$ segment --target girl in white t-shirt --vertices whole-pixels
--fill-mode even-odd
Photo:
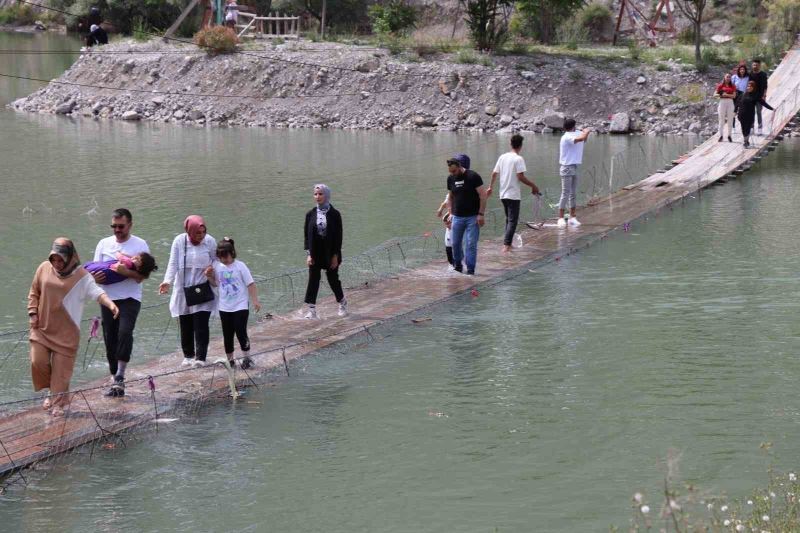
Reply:
[[[446,225],[450,217],[450,213],[447,210],[447,196],[440,205],[436,213],[437,217],[441,218],[445,226],[445,249],[448,262],[450,266],[449,268],[451,271],[454,267],[454,263],[452,247],[452,238],[451,236],[452,232],[451,228]]]
[[[235,367],[234,352],[234,333],[237,338],[244,356],[241,362],[241,368],[246,369],[252,366],[253,362],[249,355],[250,345],[247,333],[247,327],[249,316],[249,305],[251,301],[257,313],[261,310],[261,305],[258,299],[257,289],[250,271],[244,263],[236,259],[236,252],[233,239],[226,237],[217,244],[216,253],[218,260],[214,262],[213,271],[209,279],[212,284],[218,287],[219,295],[219,302],[218,306],[224,341],[224,348],[231,368]]]

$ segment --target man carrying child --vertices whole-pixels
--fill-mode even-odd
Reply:
[[[128,278],[118,283],[107,284],[106,275],[101,271],[93,274],[96,281],[119,308],[119,317],[116,321],[108,310],[101,306],[103,335],[110,372],[113,378],[113,385],[106,395],[112,397],[122,397],[125,393],[124,383],[126,366],[130,360],[133,347],[133,332],[141,306],[142,288],[140,284],[145,277],[135,270],[129,269],[123,266],[116,269],[116,273]],[[131,234],[132,222],[132,214],[128,209],[122,208],[112,212],[111,223],[113,235],[100,240],[95,251],[94,262],[117,260],[121,254],[130,258],[143,253],[149,253],[149,247],[143,239]]]

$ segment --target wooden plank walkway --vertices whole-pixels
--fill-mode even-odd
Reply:
[[[751,149],[744,150],[738,133],[734,143],[716,141],[716,136],[697,147],[670,170],[658,173],[579,209],[581,228],[558,229],[549,225],[537,230],[522,228],[523,248],[502,255],[499,241],[483,241],[480,246],[477,275],[473,277],[446,273],[443,259],[348,292],[350,316],[342,318],[336,316],[334,300],[321,301],[319,308],[323,320],[313,321],[301,319],[298,313],[278,317],[251,328],[251,338],[256,366],[250,373],[253,377],[283,370],[286,363],[358,335],[368,335],[369,329],[386,321],[396,320],[466,292],[476,286],[494,283],[574,251],[593,242],[619,227],[673,203],[702,188],[741,171],[768,152],[780,133],[797,114],[800,101],[800,51],[792,49],[770,78],[769,102],[776,107],[775,113],[764,110],[765,124],[772,125],[765,137],[753,137]],[[95,382],[74,395],[67,416],[56,419],[43,412],[36,401],[33,407],[0,417],[0,477],[81,445],[95,443],[112,432],[154,424],[156,406],[160,417],[178,411],[182,404],[217,397],[226,397],[229,391],[226,374],[220,365],[182,372],[174,371],[182,356],[173,354],[132,369],[125,399],[104,398],[105,382]],[[134,380],[148,375],[155,376],[156,393],[152,396],[146,379]],[[217,339],[210,345],[210,354],[222,354],[221,340]],[[246,385],[249,377],[237,369],[237,384]]]

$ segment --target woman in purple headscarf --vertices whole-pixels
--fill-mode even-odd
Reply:
[[[342,244],[343,234],[341,213],[330,204],[331,191],[325,184],[316,184],[313,195],[317,206],[306,213],[304,231],[304,245],[307,256],[306,262],[309,269],[309,277],[305,300],[307,307],[305,318],[312,319],[317,319],[316,303],[321,277],[321,270],[326,270],[327,279],[339,305],[338,316],[347,316],[347,304],[338,274],[338,269],[342,261]]]

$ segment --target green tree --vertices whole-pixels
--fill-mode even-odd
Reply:
[[[511,13],[512,0],[460,0],[465,8],[465,21],[476,49],[484,51],[492,51],[504,43],[508,36],[508,23]]]
[[[368,12],[372,22],[373,32],[380,34],[398,34],[403,33],[414,27],[416,22],[416,9],[404,0],[391,0],[385,4],[377,4],[370,6]]]
[[[517,7],[524,16],[528,18],[529,24],[534,33],[534,37],[547,44],[553,43],[557,35],[556,31],[558,26],[566,20],[585,4],[583,0],[517,0]]]
[[[155,29],[166,29],[177,18],[180,13],[188,4],[190,0],[51,0],[51,6],[73,13],[77,16],[67,17],[67,24],[72,27],[77,27],[80,20],[88,16],[90,8],[95,7],[99,8],[105,22],[113,26],[114,31],[127,34],[131,33],[135,21],[144,26]]]

